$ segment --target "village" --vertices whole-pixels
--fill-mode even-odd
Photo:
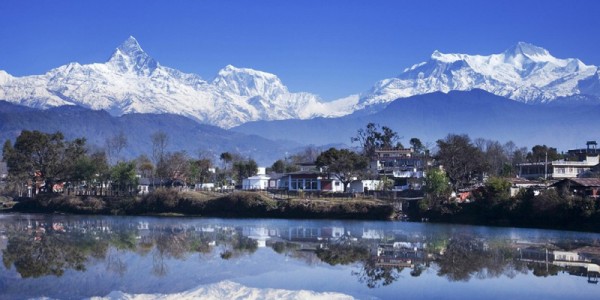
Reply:
[[[403,219],[454,222],[475,222],[506,222],[507,218],[511,224],[538,219],[533,226],[542,226],[547,215],[562,212],[561,216],[569,226],[582,216],[594,224],[597,212],[600,181],[599,149],[596,141],[586,141],[586,146],[560,153],[554,148],[538,144],[530,150],[508,142],[504,144],[492,140],[478,139],[471,140],[467,135],[450,134],[433,145],[425,145],[417,138],[410,139],[410,147],[403,146],[397,133],[385,126],[370,123],[351,139],[359,145],[353,149],[319,149],[309,147],[302,152],[276,161],[270,167],[259,167],[253,159],[226,152],[219,155],[220,165],[205,157],[195,159],[183,152],[169,152],[165,150],[166,135],[159,133],[160,140],[153,139],[153,153],[151,158],[143,155],[131,161],[119,159],[118,151],[109,151],[88,153],[84,138],[66,142],[60,133],[49,134],[24,131],[14,144],[7,142],[4,147],[4,161],[0,165],[4,196],[1,205],[7,209],[16,203],[10,199],[34,199],[39,195],[52,195],[112,197],[142,197],[166,190],[176,193],[202,192],[211,199],[237,191],[253,192],[276,201],[289,199],[335,201],[354,199],[376,200],[380,204],[394,206],[395,218]],[[41,154],[35,149],[46,149]],[[470,221],[464,218],[471,214]]]

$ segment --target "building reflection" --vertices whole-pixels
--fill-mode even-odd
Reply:
[[[437,233],[426,235],[419,232],[363,227],[324,226],[232,225],[189,220],[182,222],[142,218],[137,221],[115,218],[63,218],[59,216],[32,216],[13,222],[0,222],[0,248],[6,268],[16,268],[22,277],[61,276],[67,268],[84,272],[89,264],[104,263],[107,271],[122,276],[128,269],[127,262],[122,258],[126,252],[152,256],[152,275],[163,276],[169,273],[168,259],[185,259],[192,255],[198,255],[203,259],[235,260],[253,254],[261,248],[309,264],[350,265],[357,279],[371,288],[391,284],[401,278],[403,272],[415,278],[426,272],[455,281],[467,281],[473,278],[496,278],[502,276],[512,278],[521,273],[543,277],[561,274],[585,278],[590,284],[597,284],[600,276],[600,242],[596,240],[584,241],[543,240],[527,241],[518,237],[491,239],[472,234],[448,235]]]

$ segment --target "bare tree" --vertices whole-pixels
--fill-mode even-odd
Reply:
[[[123,131],[122,131],[117,134],[111,137],[106,139],[105,146],[106,144],[106,152],[108,156],[110,164],[115,164],[121,161],[121,157],[120,156],[121,152],[128,144],[127,138]]]

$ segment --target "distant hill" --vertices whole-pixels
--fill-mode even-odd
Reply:
[[[446,94],[438,92],[399,99],[391,103],[384,110],[371,114],[359,113],[339,118],[319,118],[308,120],[290,120],[250,122],[231,129],[243,133],[257,133],[266,138],[273,139],[288,139],[305,144],[348,143],[359,128],[364,128],[367,123],[372,122],[390,127],[405,138],[400,141],[407,145],[410,138],[417,137],[424,142],[434,142],[450,133],[468,134],[473,138],[482,137],[504,142],[512,140],[519,146],[531,147],[536,144],[544,144],[551,145],[563,150],[584,145],[587,140],[600,140],[599,124],[600,105],[533,105],[521,103],[480,90],[471,91],[452,91]]]
[[[254,158],[261,165],[270,165],[276,160],[285,156],[286,152],[294,153],[301,145],[288,142],[275,142],[258,136],[239,133],[230,131],[214,126],[200,124],[193,120],[181,116],[169,114],[131,114],[115,117],[104,111],[91,110],[76,106],[65,106],[40,110],[12,104],[4,101],[0,101],[0,141],[10,140],[14,141],[22,130],[37,130],[45,132],[52,132],[61,131],[68,140],[84,136],[92,147],[103,147],[107,138],[111,137],[122,131],[127,136],[128,146],[121,154],[127,158],[133,158],[143,153],[151,155],[151,135],[159,130],[167,133],[169,137],[167,151],[174,151],[185,150],[191,157],[197,157],[200,151],[212,153],[216,159],[220,153],[227,151],[240,153],[245,156]]]

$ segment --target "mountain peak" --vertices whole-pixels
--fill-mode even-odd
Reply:
[[[138,42],[133,36],[129,36],[117,49],[126,54],[139,54],[140,52],[144,52]]]
[[[154,71],[158,66],[158,62],[148,55],[141,47],[138,42],[133,36],[129,36],[115,51],[107,63],[114,65],[122,72],[132,71],[142,75],[148,75]]]
[[[526,56],[530,58],[536,58],[551,57],[550,53],[545,49],[526,42],[518,42],[518,43],[505,51],[504,54],[508,56],[513,57],[520,55]]]

